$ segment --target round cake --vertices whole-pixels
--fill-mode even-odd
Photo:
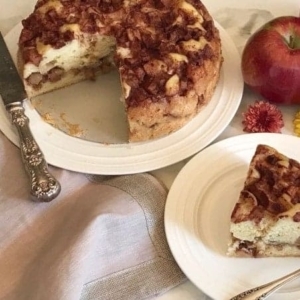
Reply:
[[[23,26],[19,41],[19,66],[23,77],[26,90],[29,98],[87,79],[92,79],[99,73],[107,72],[116,66],[119,71],[123,93],[122,98],[127,116],[129,131],[129,141],[143,141],[167,135],[179,129],[195,116],[211,99],[219,78],[222,61],[221,43],[218,31],[211,16],[203,4],[197,0],[51,0],[39,0],[32,14],[22,22]]]

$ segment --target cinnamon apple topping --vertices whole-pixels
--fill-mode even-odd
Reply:
[[[280,156],[269,153],[263,161],[261,158],[265,153],[263,146],[259,145],[256,152],[261,154],[256,156],[254,161],[255,167],[251,172],[245,183],[244,189],[241,193],[243,194],[243,205],[237,205],[232,213],[232,220],[237,223],[246,220],[254,220],[257,224],[263,217],[265,211],[274,216],[282,217],[289,214],[289,212],[293,214],[292,216],[296,222],[300,222],[299,213],[297,212],[293,212],[293,207],[300,202],[300,171],[300,164],[296,161],[288,158],[282,155]],[[244,214],[242,209],[246,209],[247,214]],[[250,214],[247,213],[251,210]],[[250,203],[247,205],[244,203]]]
[[[219,36],[210,16],[201,2],[197,0],[178,1],[166,0],[142,0],[138,1],[114,0],[74,0],[41,0],[36,3],[35,11],[27,19],[23,20],[23,28],[19,42],[25,63],[30,62],[36,66],[41,62],[43,55],[43,48],[39,49],[38,44],[60,49],[77,37],[77,32],[114,37],[117,47],[113,60],[119,69],[126,91],[125,95],[127,107],[134,107],[149,102],[170,102],[173,97],[185,97],[188,92],[195,90],[199,103],[203,102],[203,94],[206,92],[199,81],[198,70],[199,66],[203,66],[203,73],[206,69],[208,60],[217,63],[220,59],[221,53]],[[43,76],[33,73],[28,81],[34,86],[42,80]],[[60,71],[55,70],[47,73],[51,81],[62,75]]]
[[[223,59],[219,34],[210,15],[203,4],[198,0],[38,0],[33,13],[23,21],[23,28],[19,41],[19,54],[20,68],[23,75],[25,88],[29,98],[88,79],[95,78],[96,73],[102,73],[113,66],[118,69],[121,81],[123,103],[127,117],[129,141],[143,141],[167,135],[179,129],[196,116],[211,99],[219,79]]]

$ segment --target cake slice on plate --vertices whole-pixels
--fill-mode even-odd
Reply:
[[[280,153],[275,149],[266,145],[258,145],[249,167],[247,176],[242,190],[232,212],[230,228],[231,236],[231,241],[228,247],[227,255],[239,257],[259,257],[282,256],[300,256],[300,163]]]

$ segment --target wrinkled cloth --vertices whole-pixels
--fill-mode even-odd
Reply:
[[[34,203],[29,198],[29,181],[21,162],[19,149],[0,133],[1,152],[0,165],[0,227],[0,299],[15,300],[59,300],[124,299],[146,299],[160,294],[184,281],[185,277],[174,261],[166,241],[163,219],[167,191],[163,184],[150,174],[142,174],[111,177],[89,176],[55,168],[50,166],[50,170],[63,186],[59,196],[50,203]]]

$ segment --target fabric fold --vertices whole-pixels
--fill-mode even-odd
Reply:
[[[1,152],[0,165],[0,191],[0,224],[1,228],[0,237],[0,299],[15,300],[45,300],[134,299],[144,299],[154,297],[183,282],[186,278],[175,262],[168,246],[164,230],[164,212],[167,190],[156,178],[149,174],[139,174],[108,177],[86,175],[51,167],[51,171],[62,185],[61,195],[49,203],[36,203],[29,200],[28,180],[19,157],[19,150],[0,133]],[[12,161],[11,167],[7,168],[7,161]],[[12,177],[18,183],[13,185]]]

